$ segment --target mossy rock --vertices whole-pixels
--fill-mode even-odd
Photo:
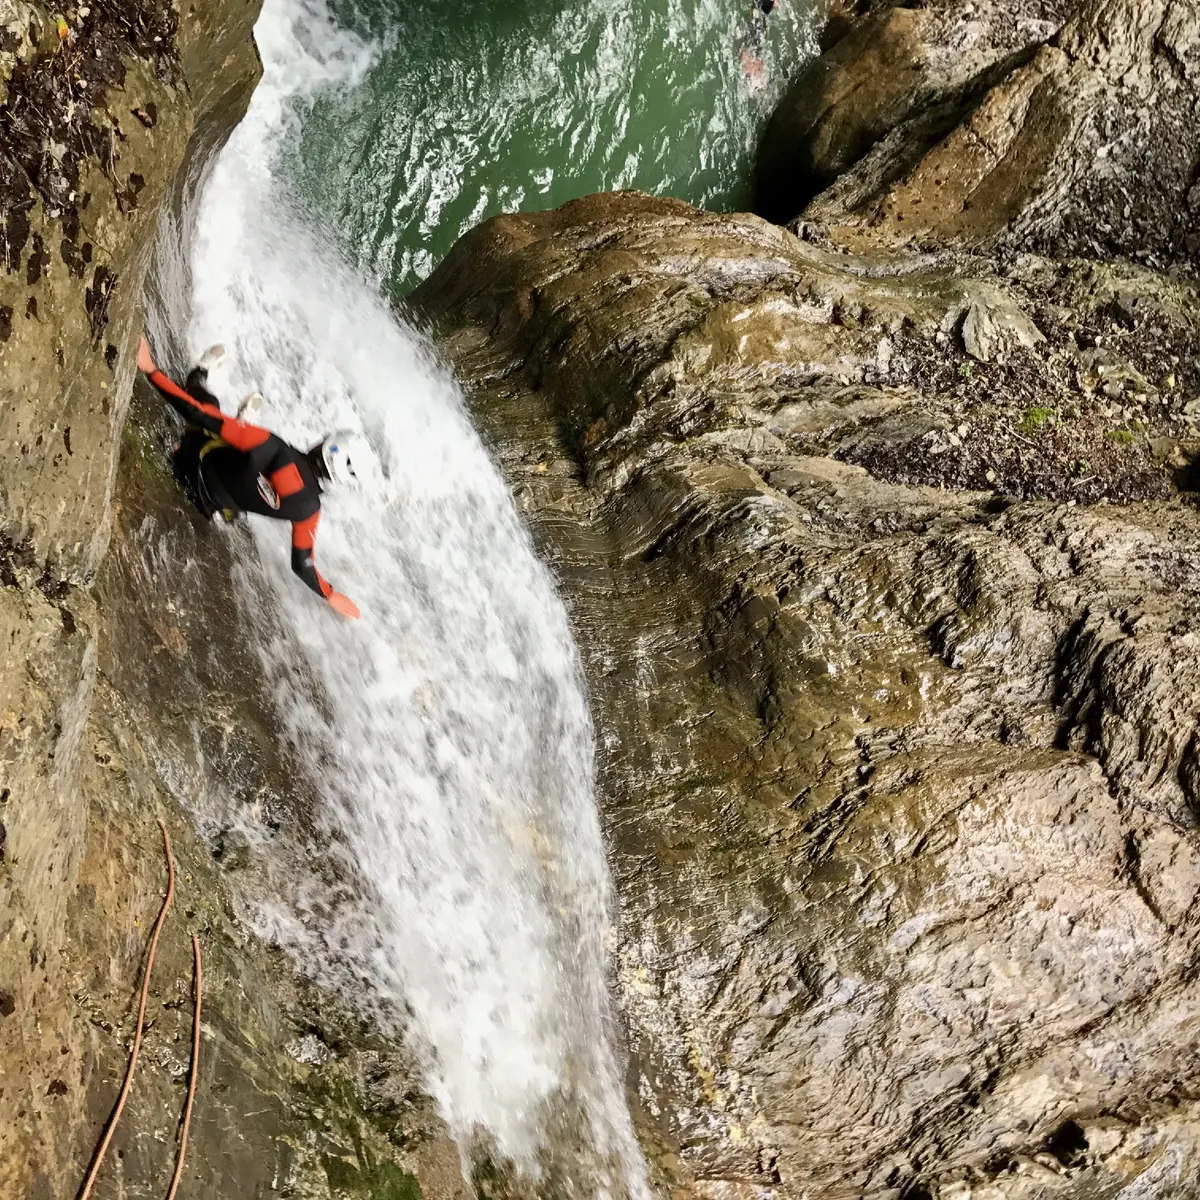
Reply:
[[[375,1163],[365,1167],[360,1167],[340,1158],[329,1157],[324,1159],[324,1166],[332,1192],[339,1197],[368,1197],[372,1200],[420,1200],[421,1192],[419,1184],[415,1176],[388,1162]]]
[[[1021,428],[1026,431],[1035,432],[1047,427],[1057,425],[1059,420],[1057,410],[1053,408],[1039,406],[1031,408],[1027,411],[1021,423]]]
[[[134,421],[130,419],[126,423],[122,431],[123,453],[147,481],[154,483],[161,483],[171,479],[171,473],[166,457],[150,435]]]

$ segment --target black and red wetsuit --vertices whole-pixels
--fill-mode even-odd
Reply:
[[[206,371],[198,367],[190,373],[187,391],[156,369],[146,377],[189,425],[175,453],[175,471],[189,496],[206,517],[223,510],[228,514],[252,513],[292,522],[292,570],[313,590],[328,600],[334,591],[313,565],[313,548],[320,515],[320,483],[307,455],[264,428],[224,415],[214,397],[205,388]]]

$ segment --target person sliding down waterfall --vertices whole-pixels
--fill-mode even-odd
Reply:
[[[246,398],[237,418],[226,417],[208,387],[208,373],[224,359],[224,347],[212,347],[188,376],[186,389],[180,387],[156,367],[147,339],[141,337],[137,366],[164,398],[185,420],[187,427],[173,454],[174,472],[189,498],[207,519],[222,514],[227,521],[247,512],[292,522],[292,570],[341,615],[356,620],[361,614],[351,599],[333,589],[315,568],[312,551],[319,521],[322,483],[351,484],[357,481],[353,459],[360,446],[359,436],[351,431],[337,431],[306,453],[302,452],[269,431],[241,420],[241,413],[258,394]]]
[[[764,57],[766,33],[766,19],[776,6],[777,0],[754,0],[754,12],[746,34],[746,43],[741,52],[743,69],[752,88],[756,91],[765,84],[766,72]]]

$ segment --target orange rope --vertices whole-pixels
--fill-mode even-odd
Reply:
[[[124,1082],[106,1130],[80,1194],[79,1200],[88,1200],[109,1146],[129,1092],[140,1052],[150,980],[160,932],[173,898],[175,876],[169,836],[166,825],[160,817],[159,823],[162,834],[169,875],[168,888],[152,932],[140,996],[135,1035]]]
[[[179,1153],[167,1200],[174,1200],[182,1174],[186,1152],[191,1115],[199,1068],[202,991],[202,969],[200,943],[198,937],[193,934],[192,939],[194,958],[194,1010],[192,1056],[189,1084],[183,1119]]]

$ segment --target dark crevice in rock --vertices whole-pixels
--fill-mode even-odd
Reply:
[[[1130,880],[1143,902],[1156,919],[1164,925],[1168,925],[1153,896],[1143,881],[1141,873],[1141,853],[1136,833],[1131,829],[1126,835],[1125,848],[1125,869]]]
[[[1047,1140],[1044,1146],[1045,1151],[1060,1162],[1065,1167],[1075,1167],[1083,1162],[1088,1149],[1088,1141],[1083,1131],[1075,1121],[1067,1120],[1061,1124]]]
[[[0,582],[6,587],[18,587],[20,581],[17,573],[19,569],[30,570],[36,565],[36,556],[30,543],[25,539],[15,540],[0,531]]]

